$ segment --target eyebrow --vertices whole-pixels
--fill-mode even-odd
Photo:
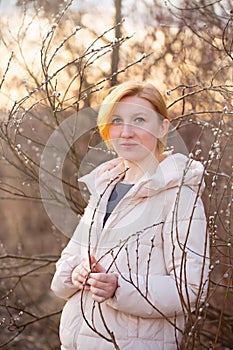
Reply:
[[[142,115],[146,116],[146,113],[141,112],[137,112],[137,113],[132,114],[132,117],[136,117]],[[122,116],[118,114],[114,114],[113,112],[112,117],[120,117]]]

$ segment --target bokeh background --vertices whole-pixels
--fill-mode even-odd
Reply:
[[[189,329],[184,336],[183,349],[233,349],[232,217],[232,183],[233,53],[233,6],[231,0],[202,0],[198,1],[178,0],[118,0],[86,1],[44,0],[0,0],[1,23],[0,33],[0,199],[0,349],[37,350],[59,349],[58,329],[60,313],[63,303],[50,292],[50,283],[58,257],[69,239],[71,227],[67,231],[61,230],[49,216],[42,202],[57,203],[60,211],[64,204],[55,184],[58,177],[62,182],[66,204],[78,220],[86,204],[88,194],[80,190],[77,181],[83,159],[91,151],[92,156],[88,158],[88,169],[113,156],[101,144],[95,124],[98,107],[109,88],[120,82],[129,80],[150,81],[159,89],[166,100],[172,122],[169,147],[174,146],[174,152],[186,152],[191,158],[200,160],[205,167],[206,190],[203,197],[205,205],[211,244],[210,279],[209,295],[202,308],[194,313]],[[51,150],[51,183],[43,182],[40,171],[43,167],[43,152],[50,136],[71,116],[77,116],[77,124],[73,125],[74,141],[63,162],[58,146]],[[176,143],[177,132],[183,143],[183,147]],[[81,134],[75,138],[76,132]]]

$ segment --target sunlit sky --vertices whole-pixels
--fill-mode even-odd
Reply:
[[[98,0],[87,0],[83,1],[77,0],[73,0],[72,4],[70,8],[71,9],[88,9],[88,11],[92,11],[91,10],[95,11],[97,7],[100,12],[102,8],[103,9],[103,13],[106,13],[106,8],[108,12],[108,16],[111,16],[113,12],[114,6],[113,8],[114,2],[114,0],[102,0],[98,2],[96,1]],[[2,13],[9,14],[13,11],[17,11],[17,6],[16,8],[15,4],[17,0],[0,0],[0,12]],[[122,2],[122,6],[127,8],[127,5],[131,5],[135,3],[135,0],[123,0]],[[156,2],[162,6],[165,6],[165,2],[164,0],[160,0]],[[137,7],[140,7],[143,3],[144,2],[138,1],[137,2]],[[150,0],[147,0],[147,4],[154,1]],[[144,16],[139,16],[141,17],[137,20],[142,20]],[[68,3],[69,0],[67,0]]]
[[[70,9],[76,10],[80,9],[84,10],[85,14],[82,18],[83,23],[90,27],[98,27],[100,33],[111,27],[114,13],[114,0],[102,0],[97,2],[97,0],[74,0]],[[140,16],[133,16],[129,9],[130,5],[135,4],[135,0],[122,0],[122,12],[126,20],[124,27],[128,35],[130,35],[135,32],[134,40],[142,43],[145,39],[145,24],[148,24],[150,16],[148,16],[148,9],[145,5],[144,1],[137,1],[137,13],[140,13]],[[51,23],[49,24],[47,20],[40,17],[40,23],[34,21],[27,32],[27,42],[25,41],[24,50],[27,43],[31,49],[26,49],[26,53],[27,64],[34,69],[38,66],[40,47],[35,46],[41,42],[41,38],[45,35],[50,28]],[[8,24],[12,23],[9,31],[15,36],[20,25],[22,10],[14,5],[17,0],[0,0],[0,7],[1,21],[4,29],[4,19],[8,18],[6,22]],[[22,82],[25,78],[25,72],[22,67],[16,64],[15,58],[11,64],[10,71],[4,84],[4,90],[11,90],[10,95],[12,100],[17,100],[20,98]],[[153,27],[156,31],[156,39],[151,47],[154,52],[159,52],[164,42],[163,26],[167,26],[176,31],[177,28],[175,23],[159,23],[158,27],[153,21]],[[17,50],[13,47],[1,47],[2,57],[6,58],[0,62],[0,72],[6,70],[7,62],[10,56],[10,52],[14,51],[15,57],[20,58]],[[163,10],[167,11],[165,0],[157,1]],[[93,13],[96,19],[96,12],[104,14],[104,17],[98,17],[98,21],[93,21]],[[15,84],[11,85],[11,76],[14,81],[19,83],[21,88]],[[177,5],[179,0],[170,1]],[[147,5],[154,0],[146,0]],[[165,59],[172,59],[168,54]],[[66,53],[66,59],[70,56]],[[221,5],[226,1],[222,0]],[[89,39],[85,37],[85,40]]]
[[[16,10],[16,8],[15,4],[17,0],[0,0],[0,9],[2,13],[11,13],[9,12],[13,10],[12,9]],[[96,7],[96,0],[85,0],[87,1],[74,0],[72,4],[71,8],[76,8],[78,7],[83,9],[84,8],[91,8]],[[106,10],[106,5],[108,4],[110,10],[113,4],[113,0],[103,0],[97,4],[99,10],[101,7]],[[128,3],[132,2],[132,0],[126,0]]]
[[[87,1],[74,0],[71,9],[75,10],[82,9],[86,13],[82,18],[83,23],[89,27],[98,25],[98,30],[101,32],[111,27],[114,13],[114,0],[103,0],[96,5],[96,0],[85,0]],[[3,92],[7,91],[11,100],[10,103],[20,98],[22,94],[26,92],[21,81],[25,80],[27,75],[22,65],[18,65],[15,58],[16,56],[22,63],[22,57],[18,50],[18,48],[8,45],[8,47],[0,46],[5,59],[0,62],[0,71],[4,71],[6,69],[7,61],[10,56],[10,52],[14,50],[14,58],[11,64],[4,87]],[[40,17],[40,23],[35,20],[30,25],[30,30],[27,30],[27,35],[23,47],[25,53],[25,45],[30,45],[30,49],[26,50],[27,53],[25,57],[28,65],[34,69],[40,65],[39,58],[40,60],[40,47],[35,46],[42,41],[41,36],[44,36],[50,28],[50,26],[47,20]],[[9,25],[9,31],[6,30],[5,34],[7,35],[6,40],[7,41],[12,39],[7,39],[10,33],[17,38],[17,34],[22,21],[22,8],[15,6],[16,0],[0,0],[0,11],[2,18],[2,24]],[[144,33],[143,28],[139,20],[136,25],[138,29],[130,24],[130,18],[126,18],[125,27],[126,31],[130,35],[136,31],[134,38],[140,40],[144,40],[143,33]],[[96,23],[93,20],[93,11],[106,14],[106,7],[108,3],[108,16]],[[125,12],[127,12],[127,7],[133,0],[125,0],[123,1]],[[3,102],[3,96],[1,93],[1,102]],[[26,22],[30,21],[30,18],[26,18]],[[4,101],[4,105],[7,106],[7,101]],[[13,78],[14,84],[11,84],[11,82]],[[110,33],[110,37],[114,34]],[[86,36],[84,40],[88,40]],[[154,45],[158,45],[157,41]],[[3,34],[4,32],[4,25],[3,27]],[[86,8],[89,11],[85,11]]]
[[[0,7],[1,13],[5,12],[4,13],[8,12],[8,13],[14,8],[15,0],[0,0]]]

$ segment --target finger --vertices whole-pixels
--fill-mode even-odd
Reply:
[[[86,290],[90,290],[90,286],[88,282],[88,279],[87,278],[83,278],[81,275],[77,275],[75,279],[74,277],[72,280],[72,282],[77,288],[82,289],[84,288]]]
[[[90,260],[86,261],[85,260],[82,264],[82,268],[85,269],[86,276],[88,274],[90,274],[90,272],[95,272],[95,270],[96,262],[97,262],[95,257],[91,255],[90,258]],[[91,269],[90,267],[91,264]]]
[[[100,273],[95,272],[97,273],[92,273],[89,275],[89,279],[93,279],[93,280],[105,283],[108,283],[109,282],[111,278],[109,274],[103,273],[102,272]]]
[[[71,277],[73,284],[80,283],[82,284],[83,283],[85,279],[84,276],[83,276],[78,272],[73,272],[72,275],[72,279]]]
[[[99,303],[101,303],[105,301],[105,298],[102,296],[100,296],[93,294],[92,295],[93,300]]]
[[[72,281],[73,285],[79,289],[82,289],[83,287],[83,283],[76,279],[72,279]]]
[[[95,272],[98,273],[105,273],[106,271],[103,266],[99,263],[96,263],[95,268]]]
[[[89,273],[90,271],[89,264],[86,262],[85,262],[81,264],[79,272],[82,276],[86,277]]]
[[[90,284],[90,290],[92,294],[100,297],[104,297],[105,299],[105,300],[111,297],[115,291],[115,287],[111,285],[108,283],[104,283],[97,281],[91,281],[91,283],[93,282],[94,284]]]
[[[106,271],[106,270],[100,263],[96,261],[92,266],[92,272],[99,273],[105,273]]]
[[[106,300],[107,299],[110,298],[114,295],[116,290],[118,286],[118,275],[114,273],[108,274],[97,273],[93,273],[88,280],[89,285],[90,284],[92,293],[100,296],[104,296]]]
[[[90,259],[91,265],[92,265],[96,263],[96,258],[92,255],[90,255]]]
[[[88,282],[89,285],[93,291],[94,293],[94,289],[102,290],[103,291],[107,289],[108,288],[108,284],[103,282],[98,281],[93,279],[89,279]]]
[[[82,283],[85,281],[85,275],[84,277],[81,273],[77,272],[73,272],[72,275],[72,281],[73,283],[77,282]]]
[[[82,282],[82,288],[86,291],[90,291],[91,287],[90,286],[87,282],[86,280],[83,284]]]
[[[92,265],[91,271],[94,272],[100,272],[98,273],[102,272],[101,273],[107,272],[106,271],[103,267],[99,262],[98,263],[96,259],[92,254],[90,257],[91,267]]]
[[[82,289],[85,284],[87,277],[88,276],[86,270],[83,266],[84,265],[80,264],[73,270],[71,277],[72,282],[77,288]]]

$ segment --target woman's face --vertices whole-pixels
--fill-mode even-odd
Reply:
[[[130,161],[139,162],[143,160],[150,155],[158,157],[158,138],[162,138],[166,134],[168,127],[168,122],[165,118],[162,122],[157,112],[153,109],[153,105],[145,99],[135,96],[123,97],[117,104],[112,114],[110,128],[109,130],[111,142],[115,151],[117,152],[118,156]]]

